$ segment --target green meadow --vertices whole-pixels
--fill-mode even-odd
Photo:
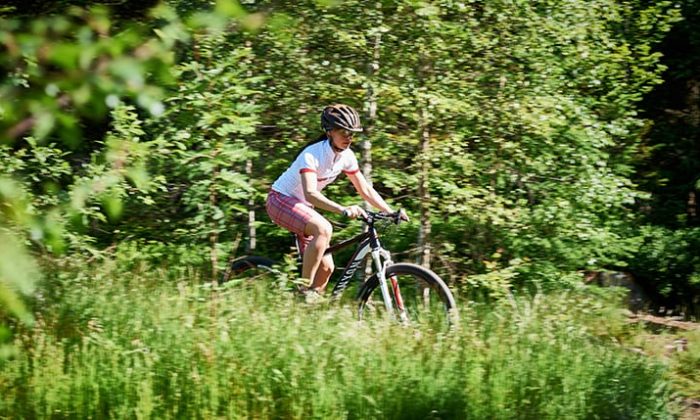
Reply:
[[[626,349],[618,338],[629,333],[621,310],[594,289],[481,303],[460,300],[460,323],[446,333],[419,326],[404,326],[380,317],[360,322],[351,303],[324,303],[311,306],[262,277],[253,285],[230,284],[218,287],[204,281],[196,271],[169,271],[164,269],[118,270],[113,263],[102,263],[87,269],[67,270],[45,281],[33,305],[36,309],[34,326],[16,325],[13,356],[0,362],[0,418],[435,418],[672,418],[674,409],[666,367],[653,359]]]

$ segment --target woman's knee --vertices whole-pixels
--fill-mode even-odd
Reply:
[[[333,232],[332,226],[329,221],[324,218],[319,218],[317,219],[313,219],[307,223],[305,230],[305,234],[319,238],[323,237],[325,239],[330,240]]]

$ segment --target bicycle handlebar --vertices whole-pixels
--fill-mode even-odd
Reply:
[[[393,213],[377,212],[367,211],[367,217],[361,216],[358,218],[368,225],[372,225],[375,221],[382,220],[391,220],[392,223],[398,224],[402,221],[401,216],[401,210]]]

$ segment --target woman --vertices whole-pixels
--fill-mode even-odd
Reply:
[[[359,205],[343,206],[329,199],[321,193],[322,189],[334,180],[341,172],[346,174],[361,197],[378,210],[389,213],[394,212],[370,184],[359,170],[358,161],[350,147],[354,133],[361,132],[362,128],[358,113],[350,106],[338,104],[326,107],[321,114],[321,124],[324,134],[304,147],[287,170],[274,182],[267,199],[266,209],[272,221],[297,235],[303,257],[302,277],[310,281],[308,293],[316,294],[322,292],[325,288],[334,268],[332,256],[324,254],[330,243],[332,234],[332,225],[315,209],[322,209],[344,215],[351,218],[366,217],[366,213]],[[408,217],[402,209],[401,218],[408,221]]]

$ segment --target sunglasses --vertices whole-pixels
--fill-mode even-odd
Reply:
[[[351,138],[353,137],[355,133],[349,130],[345,129],[340,129],[339,131],[342,136],[346,138]]]

